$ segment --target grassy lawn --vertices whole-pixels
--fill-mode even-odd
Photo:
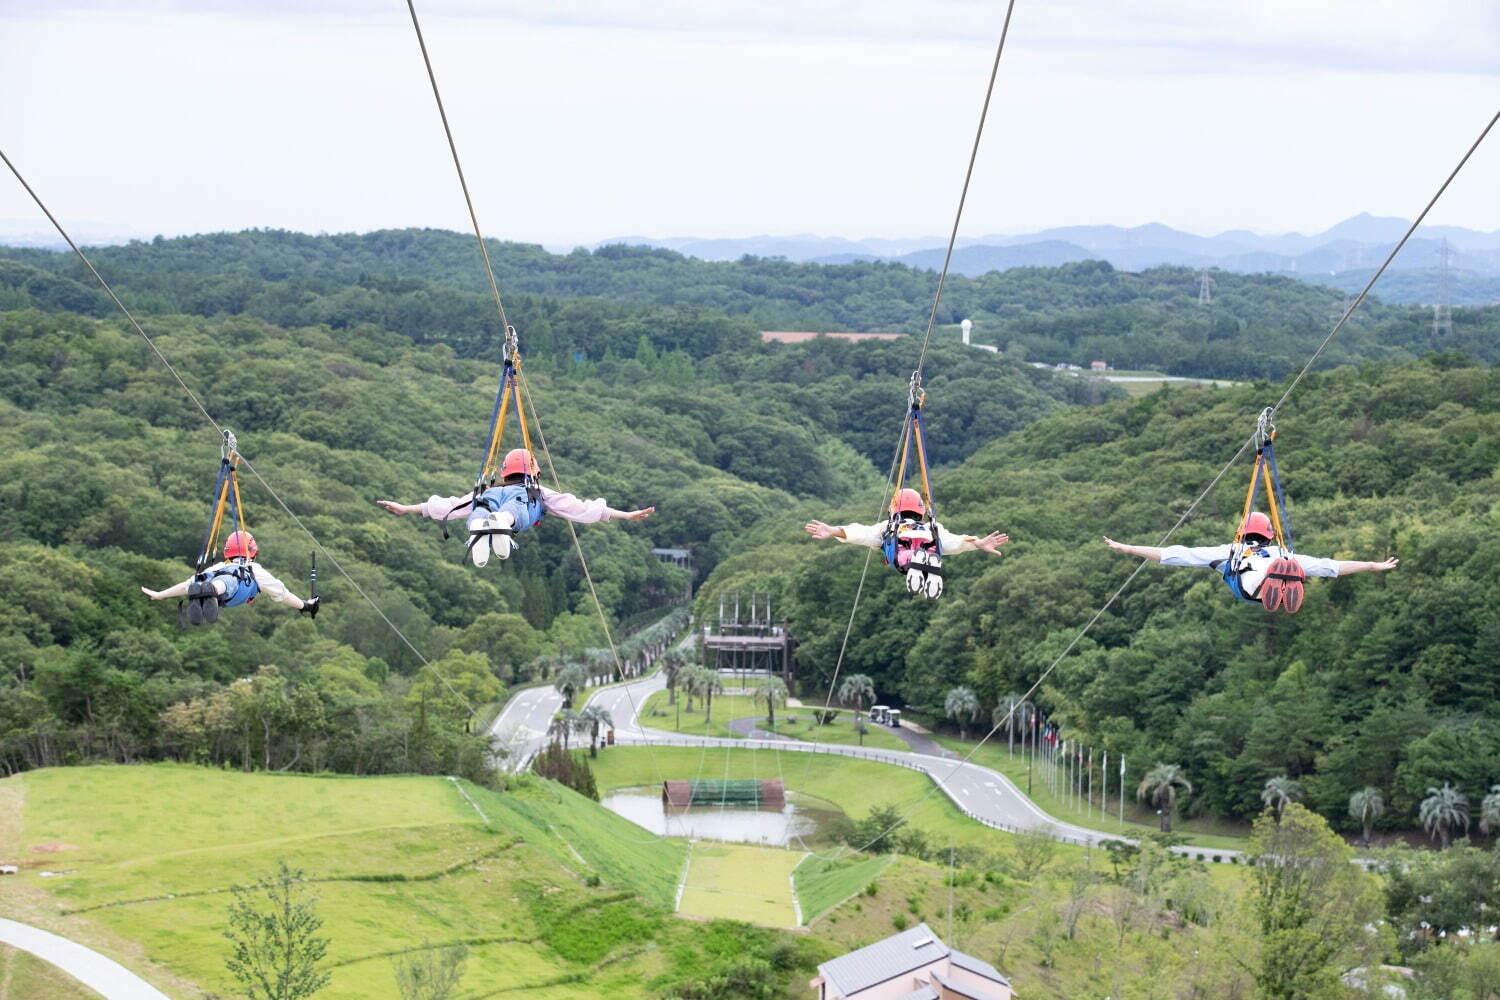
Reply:
[[[694,699],[694,712],[688,712],[686,696],[679,693],[677,706],[668,705],[668,692],[660,691],[649,696],[642,710],[643,719],[649,727],[686,734],[727,738],[739,737],[727,725],[734,719],[755,718],[761,728],[810,742],[859,745],[860,739],[853,727],[853,713],[841,709],[832,723],[822,726],[814,724],[814,707],[778,708],[775,728],[765,725],[765,705],[745,695],[723,695],[714,697],[709,718],[706,722],[701,699]],[[881,726],[869,724],[863,746],[895,751],[907,751],[908,746]]]
[[[1097,800],[1091,813],[1075,802],[1053,794],[1038,770],[1032,777],[1030,799],[1056,819],[1093,829],[1135,838],[1159,829],[1154,811],[1148,811],[1129,795],[1126,804],[1126,822],[1122,825],[1118,819],[1117,772],[1112,775],[1109,816],[1101,816]],[[1231,824],[1197,820],[1178,820],[1173,827],[1174,831],[1188,837],[1191,844],[1216,849],[1244,849],[1248,829]],[[1008,753],[1006,740],[993,737],[973,756],[973,762],[1000,772],[1010,778],[1024,794],[1027,789],[1027,761],[1017,752],[1013,757]],[[976,740],[961,741],[954,737],[934,733],[934,739],[947,748],[966,755],[975,748]]]
[[[4,911],[99,949],[134,969],[177,998],[237,993],[223,966],[228,889],[274,870],[279,859],[306,871],[330,944],[331,983],[319,996],[332,1000],[394,995],[392,955],[429,946],[465,941],[471,948],[467,974],[454,1000],[477,1000],[506,983],[531,995],[566,1000],[596,996],[659,996],[659,982],[692,976],[714,925],[671,919],[671,910],[687,844],[650,835],[568,790],[533,778],[503,794],[434,777],[346,778],[253,774],[165,765],[41,770],[0,781],[0,792],[23,804],[19,824],[0,825],[0,856],[20,858],[24,874],[7,883]],[[29,963],[0,957],[10,968],[14,996],[78,1000],[88,994],[41,985],[14,993],[16,977],[36,977]],[[716,876],[733,890],[739,876],[732,864]],[[785,872],[773,880],[791,910]],[[41,880],[43,869],[69,874]]]
[[[778,927],[797,927],[790,877],[803,855],[789,850],[698,841],[691,850],[685,884],[678,909],[682,913],[705,917],[737,919]]]
[[[26,952],[0,944],[0,1000],[99,1000],[100,995],[66,974],[54,966]]]
[[[807,855],[793,873],[804,922],[810,924],[833,907],[868,889],[896,858],[891,855],[870,857],[851,852],[842,857]]]

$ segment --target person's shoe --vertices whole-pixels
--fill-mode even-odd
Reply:
[[[1269,569],[1265,586],[1266,591],[1275,593],[1275,606],[1266,600],[1268,611],[1275,610],[1277,605],[1284,613],[1293,614],[1299,610],[1303,602],[1304,592],[1305,572],[1297,561],[1292,558],[1283,557],[1275,560]]]
[[[200,581],[193,581],[188,584],[186,611],[186,620],[189,625],[195,626],[203,623],[205,619],[204,605],[203,600],[205,593],[212,595],[213,590],[210,584]]]
[[[492,513],[487,520],[491,530],[495,532],[488,536],[491,550],[493,555],[502,560],[507,559],[511,553],[514,546],[512,531],[515,522],[513,514],[503,511],[496,513]]]
[[[488,542],[488,536],[483,533],[485,521],[477,521],[471,528],[469,543],[469,552],[474,566],[482,568],[487,564],[491,551]]]
[[[202,599],[202,616],[204,624],[212,624],[218,620],[220,612],[220,607],[218,595],[211,584],[204,584],[208,592]]]

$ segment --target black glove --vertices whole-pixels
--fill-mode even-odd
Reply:
[[[303,606],[299,609],[300,613],[306,614],[314,618],[316,618],[320,605],[321,598],[317,597],[313,597],[303,602]]]

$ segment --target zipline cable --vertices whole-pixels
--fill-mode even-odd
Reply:
[[[1000,63],[1008,36],[1016,0],[1009,0],[994,57],[947,247],[912,382],[919,386],[954,249],[987,118]],[[840,647],[823,711],[825,715],[831,709],[831,701],[842,665],[874,552],[872,548],[867,551],[844,635]],[[881,501],[882,508],[896,481],[902,448],[898,443]],[[883,509],[877,509],[876,522],[886,516]],[[905,419],[910,420],[909,399]]]
[[[502,336],[508,335],[509,327],[497,281],[467,184],[451,126],[443,102],[433,66],[413,0],[406,0],[426,71],[479,248],[500,319]],[[578,557],[619,677],[626,680],[622,663],[573,522],[564,519]],[[561,492],[561,486],[542,427],[541,420],[523,374],[518,373],[520,385],[533,415],[542,449],[555,489]],[[639,711],[627,682],[624,687],[633,713],[639,718]],[[654,766],[656,761],[654,747],[651,752]],[[663,775],[657,765],[658,777]]]
[[[1500,118],[1498,110],[1465,153],[1359,294],[1274,406],[1272,412],[1284,404],[1298,384],[1383,274],[1386,269]],[[1023,695],[1019,701],[1028,701],[1054,669],[1061,663],[1145,568],[1148,563],[1143,559]],[[933,777],[934,784],[922,798],[905,810],[891,827],[872,840],[872,844],[899,826],[909,814],[966,765],[1000,728],[1008,724],[1017,709],[1013,706],[943,778]],[[1246,451],[1256,443],[1257,435],[1251,435],[1158,542],[1159,548],[1179,529]]]
[[[1016,0],[1009,0],[984,99],[946,251],[916,370],[919,377],[923,368],[956,242],[958,232],[984,129],[1001,58],[1007,38]]]
[[[223,441],[225,430],[207,409],[203,403],[113,290],[5,153],[0,149],[0,158],[79,259],[180,386],[191,401]],[[471,719],[478,711],[420,651],[384,611],[349,574],[333,554],[326,548],[243,454],[239,453],[239,460],[312,543],[417,658],[424,668],[433,673],[450,693],[459,699],[469,711]]]

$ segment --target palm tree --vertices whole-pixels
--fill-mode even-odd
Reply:
[[[552,678],[552,686],[563,696],[565,708],[571,708],[573,697],[588,685],[588,675],[583,666],[575,663],[569,663],[558,668]]]
[[[1481,831],[1486,834],[1494,833],[1500,826],[1500,784],[1491,786],[1489,793],[1483,798],[1481,805],[1479,826]]]
[[[1286,806],[1301,799],[1302,793],[1300,783],[1286,775],[1282,775],[1266,780],[1261,796],[1263,806],[1274,809],[1278,824]]]
[[[1352,794],[1349,801],[1349,814],[1361,822],[1363,841],[1367,845],[1371,842],[1373,825],[1385,812],[1385,802],[1383,794],[1380,789],[1374,786],[1367,786]]]
[[[945,698],[944,707],[946,717],[955,720],[959,727],[961,740],[966,738],[966,726],[978,716],[980,706],[977,698],[972,690],[965,686],[958,686],[949,690]]]
[[[845,704],[853,704],[857,713],[862,712],[866,704],[873,704],[875,696],[875,689],[872,679],[866,674],[853,674],[846,677],[840,686],[838,694],[839,700]]]
[[[669,695],[669,705],[675,705],[677,700],[677,686],[681,672],[688,663],[686,656],[679,650],[673,649],[663,657],[662,667],[666,682]]]
[[[1014,738],[1017,728],[1022,725],[1026,711],[1030,709],[1030,703],[1024,698],[1015,694],[1005,696],[992,712],[992,724],[1006,728],[1008,739],[1008,753],[1013,756],[1014,746]]]
[[[611,713],[600,705],[588,705],[577,713],[577,720],[583,731],[588,731],[590,738],[590,757],[597,757],[597,750],[601,728],[614,726]]]
[[[1464,794],[1445,782],[1442,788],[1428,787],[1428,797],[1420,803],[1419,817],[1430,837],[1436,835],[1440,840],[1441,847],[1445,849],[1449,846],[1453,832],[1461,826],[1466,832],[1470,822],[1468,800]]]
[[[1172,814],[1178,794],[1192,794],[1192,787],[1181,767],[1174,764],[1158,764],[1145,775],[1137,789],[1138,800],[1147,801],[1157,807],[1161,817],[1160,828],[1162,832],[1170,832]]]
[[[757,704],[762,703],[766,704],[768,715],[768,727],[774,730],[775,722],[774,712],[776,705],[785,703],[788,693],[785,683],[779,678],[774,676],[758,680],[753,687],[753,696]]]
[[[701,671],[699,692],[705,699],[705,726],[711,722],[711,706],[714,695],[723,692],[724,688],[722,677],[716,670],[705,668]]]
[[[564,750],[569,749],[569,743],[571,734],[582,731],[579,720],[579,714],[569,708],[564,708],[555,715],[550,725],[550,734],[555,742],[560,738]]]
[[[1363,843],[1368,845],[1371,840],[1373,823],[1383,815],[1385,804],[1382,792],[1374,786],[1368,786],[1352,794],[1349,801],[1349,814],[1361,822],[1363,830]],[[1496,806],[1500,806],[1499,800]]]

